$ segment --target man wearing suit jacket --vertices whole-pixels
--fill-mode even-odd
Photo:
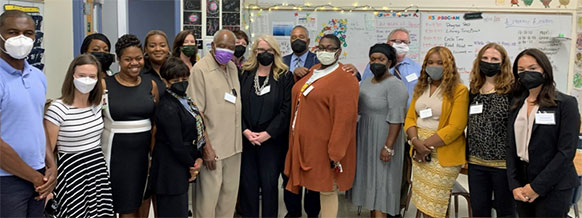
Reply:
[[[293,53],[285,56],[283,58],[284,63],[289,66],[289,70],[298,79],[309,73],[309,69],[314,65],[319,64],[319,61],[314,53],[310,52],[309,49],[310,40],[308,30],[303,26],[297,25],[292,30],[290,40]],[[284,201],[288,212],[285,217],[302,217],[302,212],[301,208],[302,194],[303,190],[300,190],[298,195],[284,189]],[[320,205],[319,192],[311,191],[306,189],[304,207],[308,217],[318,217],[320,210]],[[280,174],[283,176],[284,182],[283,188],[285,187],[288,179],[283,173]]]
[[[304,26],[298,25],[293,28],[291,32],[291,37],[290,37],[293,53],[285,56],[283,58],[284,63],[289,66],[289,69],[296,77],[300,78],[307,74],[312,66],[319,63],[319,61],[314,53],[310,52],[309,49],[310,40],[309,36],[308,31]]]

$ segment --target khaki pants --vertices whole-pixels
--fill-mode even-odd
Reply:
[[[194,213],[196,217],[233,217],[234,215],[240,177],[241,153],[239,153],[225,159],[216,161],[216,169],[212,171],[203,166],[198,177],[196,188],[196,196],[195,205],[196,210]]]
[[[333,188],[333,192],[320,192],[321,215],[322,218],[333,217],[337,217],[338,209],[338,192],[337,185],[334,180]]]

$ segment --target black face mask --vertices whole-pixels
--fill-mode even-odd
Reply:
[[[177,82],[172,84],[171,83],[170,90],[179,96],[186,96],[186,92],[188,85],[188,81],[184,80],[186,81]]]
[[[378,63],[372,63],[374,64],[370,64],[370,69],[374,75],[375,78],[380,78],[386,74],[387,69],[386,65]]]
[[[264,52],[257,55],[257,58],[260,64],[264,66],[267,66],[273,63],[274,59],[274,55],[268,52]]]
[[[238,58],[242,57],[244,54],[246,50],[246,47],[242,45],[237,45],[235,48],[234,56]]]
[[[291,47],[294,53],[300,53],[304,52],[307,48],[307,43],[305,41],[298,39],[296,39],[296,40],[292,42]]]
[[[481,60],[479,64],[479,69],[481,73],[488,77],[492,77],[499,73],[500,71],[500,63],[492,63],[486,62]]]
[[[115,56],[114,54],[103,52],[92,52],[89,54],[91,54],[96,57],[96,59],[100,62],[103,73],[104,72],[108,70],[113,62],[114,62]]]
[[[518,73],[518,77],[519,81],[523,86],[529,90],[537,87],[544,83],[545,80],[543,75],[539,72],[535,71],[524,71],[520,73]]]

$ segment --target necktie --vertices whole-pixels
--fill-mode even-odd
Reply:
[[[296,61],[294,69],[296,69],[300,67],[302,67],[301,60],[298,56],[297,58],[296,56],[295,63]]]
[[[399,68],[400,64],[397,64],[395,67],[394,72],[395,70],[395,74],[394,74],[398,79],[402,80],[401,75],[401,74],[398,68]]]

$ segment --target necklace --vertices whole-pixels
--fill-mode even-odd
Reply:
[[[115,74],[114,77],[121,85],[129,87],[133,87],[139,85],[141,82],[141,76],[138,76],[136,81],[134,82],[130,82],[125,80],[118,75],[120,74]]]
[[[496,92],[496,90],[494,86],[493,88],[487,91],[486,91],[482,89],[480,92],[482,94],[490,94]]]
[[[259,77],[258,73],[256,73],[254,79],[254,86],[255,92],[257,96],[261,96],[261,92],[263,89],[268,83],[269,78],[268,75],[265,79],[265,80],[262,85],[259,86]]]

